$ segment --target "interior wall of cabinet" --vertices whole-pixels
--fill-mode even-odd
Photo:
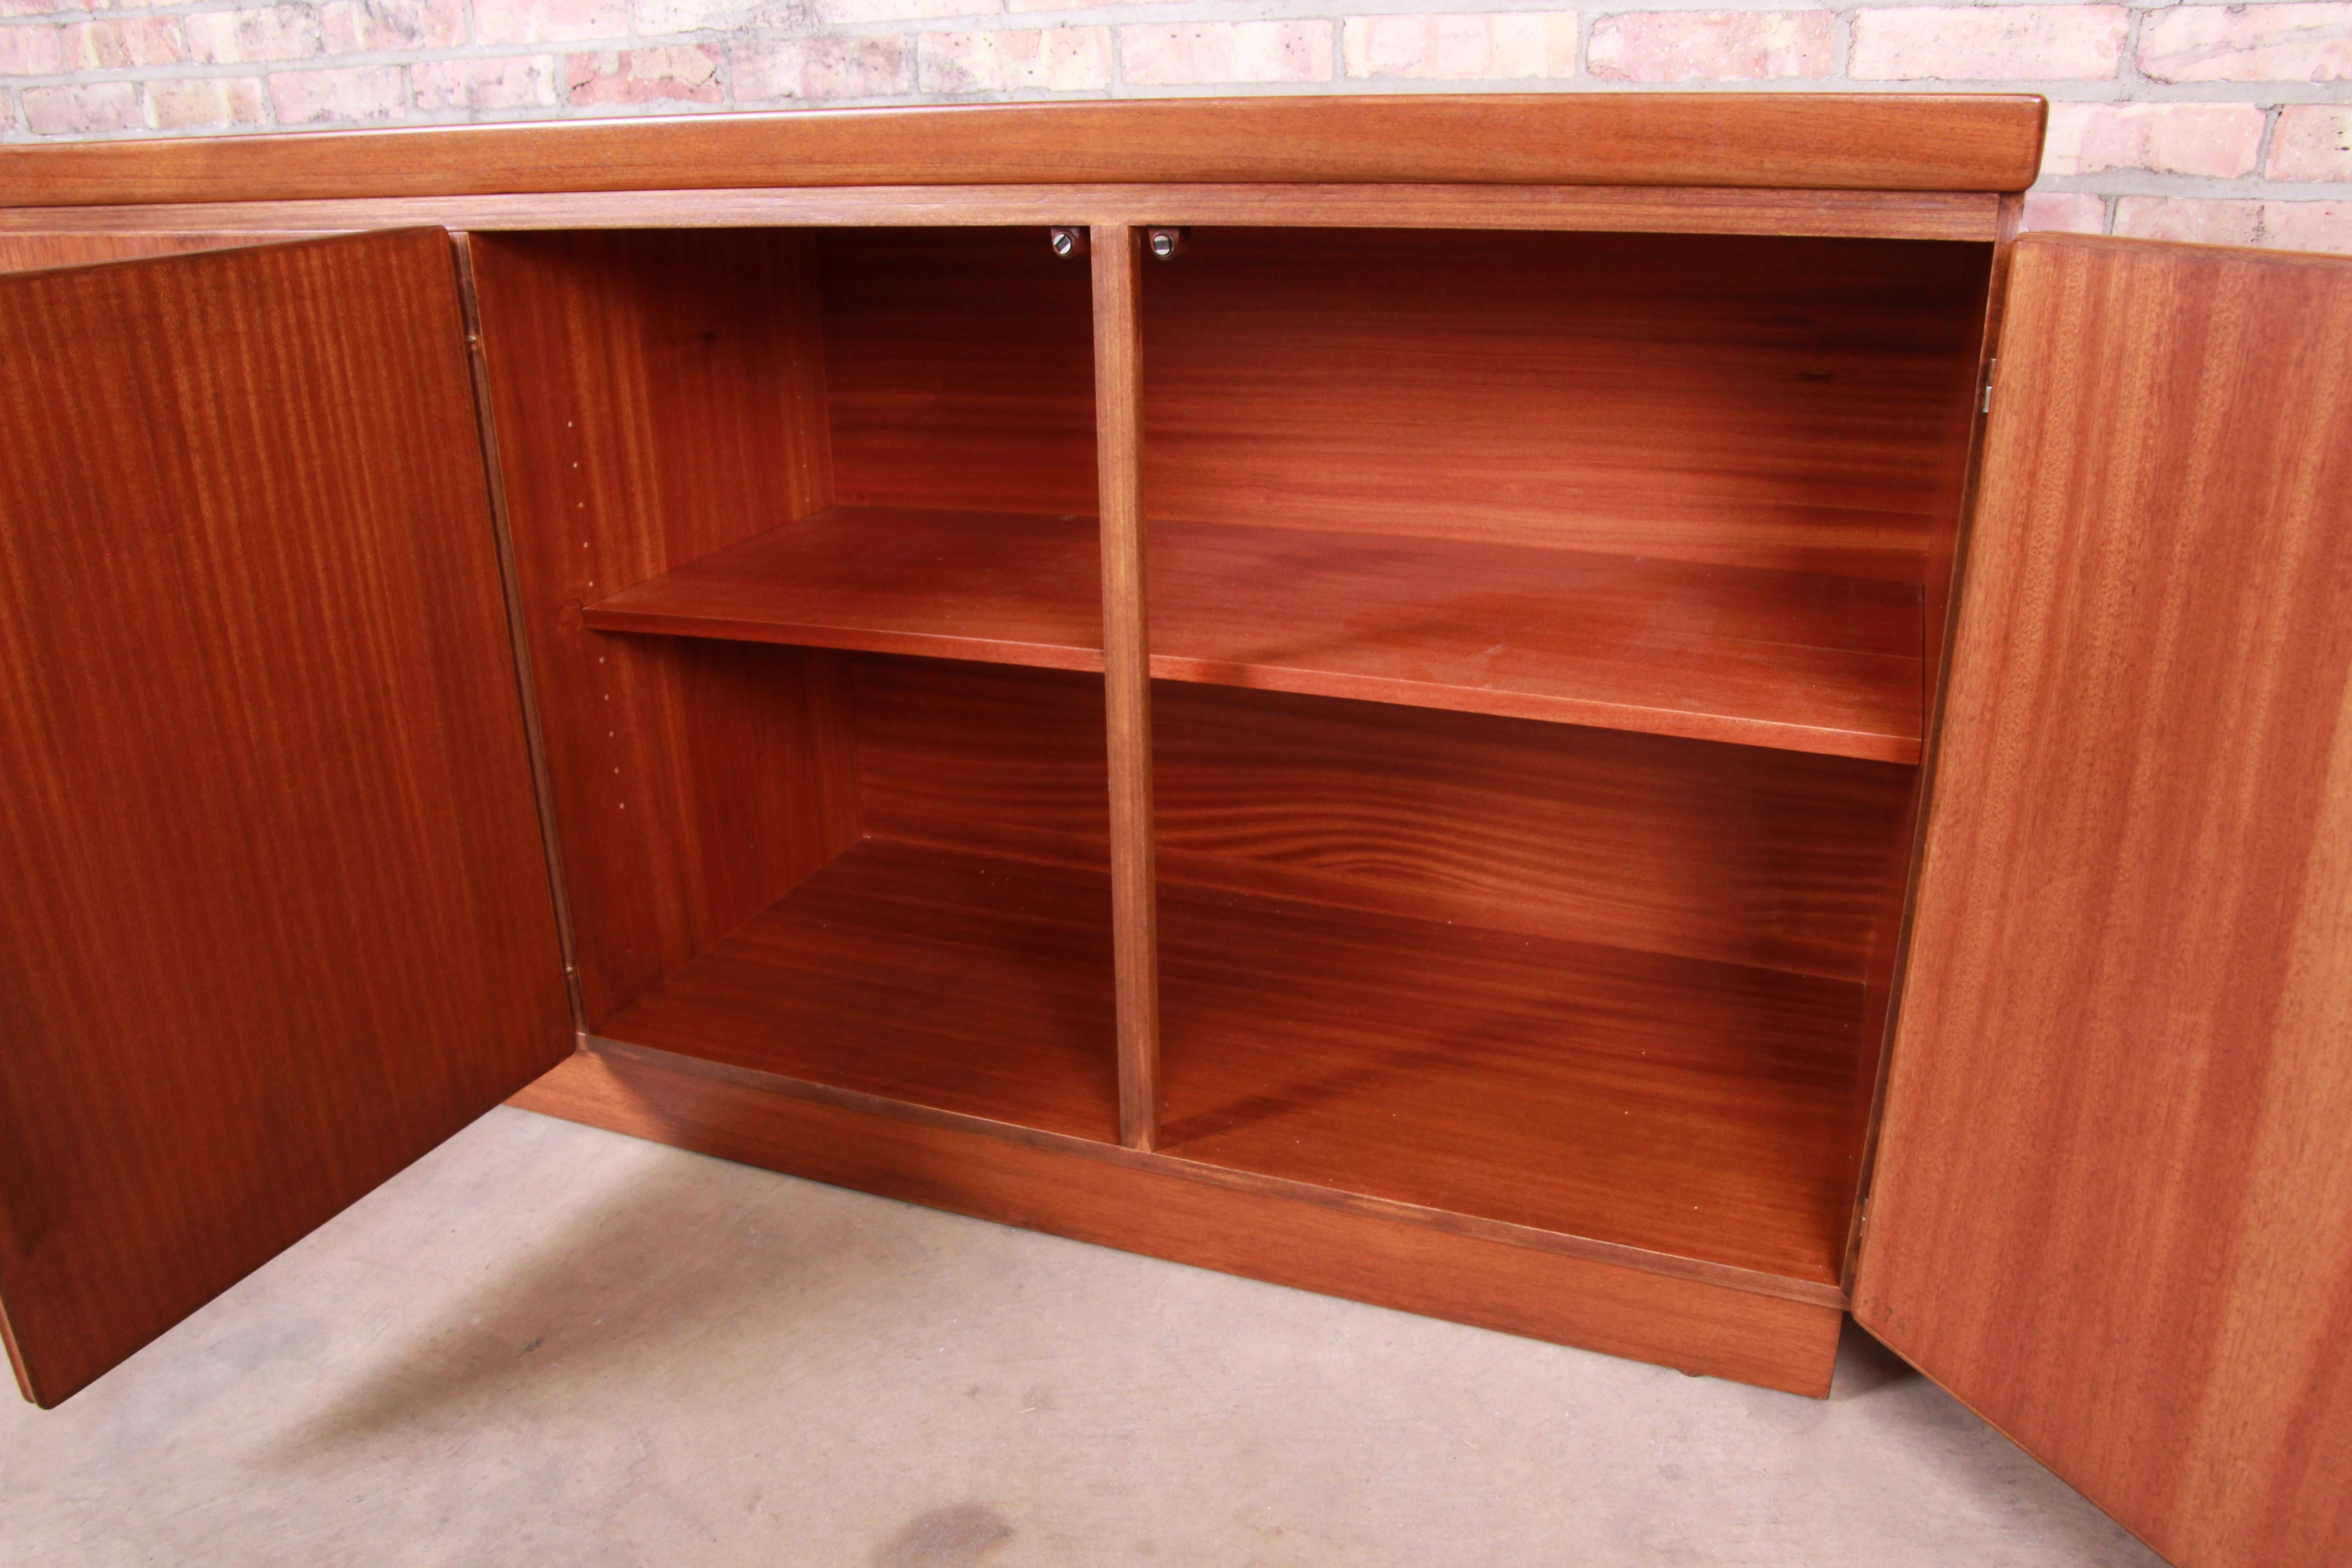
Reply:
[[[1619,234],[1217,228],[1190,231],[1181,258],[1146,275],[1147,474],[1155,516],[1589,551],[1919,583],[1920,555],[1956,512],[1990,247],[1857,239]]]
[[[824,339],[825,416],[835,457],[835,500],[845,505],[1091,515],[1097,507],[1090,288],[1084,261],[1054,257],[1037,228],[938,230],[846,229],[812,235]]]

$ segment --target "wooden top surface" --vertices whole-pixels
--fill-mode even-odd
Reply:
[[[1611,93],[1142,100],[969,105],[77,143],[0,149],[0,207],[652,190],[907,184],[1121,183],[1391,183],[1650,185],[1841,190],[2022,191],[2037,175],[2046,104],[2032,95],[1614,94]]]

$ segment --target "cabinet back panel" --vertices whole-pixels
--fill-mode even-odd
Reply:
[[[1091,513],[1097,509],[1090,294],[1087,262],[1053,256],[1044,228],[825,230],[818,237],[836,492],[844,504]]]
[[[1147,495],[1155,516],[1514,542],[1731,563],[1918,579],[1933,519],[1957,508],[1991,247],[1957,243],[1598,234],[1202,229],[1179,258],[1146,270]]]
[[[594,1028],[662,976],[773,901],[856,837],[847,713],[835,655],[593,633],[581,625],[582,605],[828,504],[831,489],[814,264],[805,235],[751,230],[478,236],[471,239],[510,525],[589,1025]]]
[[[1900,861],[1909,767],[1593,729],[1161,681],[1154,689],[1155,806],[1160,873],[1170,881],[1856,981],[1863,978]],[[1099,868],[1107,863],[1101,683],[1096,676],[861,657],[854,678],[863,822],[875,834]]]
[[[864,828],[877,836],[1108,872],[1108,781],[1103,679],[1099,675],[885,656],[858,656],[852,660],[858,791]]]
[[[1848,980],[1862,977],[1895,864],[1907,766],[1595,729],[1273,693],[1160,684],[1155,689],[1154,751],[1158,836],[1163,875],[1225,889]]]

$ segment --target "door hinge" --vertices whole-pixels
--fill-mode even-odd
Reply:
[[[1997,363],[1997,357],[1987,361],[1981,391],[1980,412],[1989,415],[1992,402],[1994,374]]]

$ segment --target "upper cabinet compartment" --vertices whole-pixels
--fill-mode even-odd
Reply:
[[[1913,763],[1919,754],[1923,704],[1923,593],[1934,535],[1957,515],[1990,247],[1950,243],[1612,234],[1205,229],[1145,277],[1146,444],[1154,675]]]
[[[730,490],[726,509],[757,508],[663,561],[583,592],[584,622],[592,630],[670,634],[1080,669],[1100,668],[1089,298],[1086,264],[1055,257],[1035,227],[562,236],[520,243],[604,272],[604,287],[642,292],[631,317],[666,331],[664,399],[682,395],[672,447],[688,466],[698,462],[692,396],[717,374],[751,398],[775,404],[759,450],[740,454],[760,474]],[[675,506],[669,475],[646,505]],[[674,482],[692,494],[704,476],[684,472]],[[731,410],[708,427],[745,427]]]

